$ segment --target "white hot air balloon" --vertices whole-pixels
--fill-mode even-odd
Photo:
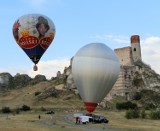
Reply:
[[[109,92],[112,88],[118,77],[119,72],[120,68],[120,65],[117,57],[113,50],[109,48],[109,47],[102,43],[92,43],[85,46],[80,49],[79,50],[74,57],[72,63],[72,70],[73,78],[74,80],[79,93],[83,101],[87,111],[92,112],[94,111],[97,106],[104,98]]]

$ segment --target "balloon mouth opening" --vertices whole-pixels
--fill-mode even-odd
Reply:
[[[84,102],[84,106],[85,105],[87,111],[89,112],[93,112],[94,111],[98,104],[97,103],[89,102]]]
[[[33,70],[36,71],[38,70],[38,67],[35,65],[34,64]]]

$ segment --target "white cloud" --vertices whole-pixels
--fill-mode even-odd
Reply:
[[[70,64],[70,59],[68,58],[57,58],[59,59],[44,61],[40,61],[37,66],[38,66],[38,71],[33,71],[33,65],[34,67],[33,63],[32,66],[26,67],[28,66],[23,66],[19,67],[16,65],[17,66],[7,67],[2,69],[1,67],[0,72],[7,72],[11,74],[13,76],[14,76],[18,73],[23,74],[27,74],[31,77],[33,78],[37,75],[39,74],[44,75],[45,75],[47,79],[51,79],[51,77],[55,77],[58,71],[61,71],[59,72],[63,73],[65,67],[68,67]]]
[[[129,42],[129,40],[124,39],[120,38],[122,39],[118,38],[115,38],[112,40],[118,43],[128,44]]]
[[[129,37],[119,35],[105,34],[101,34],[103,35],[90,36],[91,39],[98,39],[98,41],[101,40],[99,41],[103,40],[107,42],[105,43],[111,44],[113,44],[111,45],[115,48],[119,48],[123,46],[129,45],[130,41],[128,38]]]
[[[143,43],[148,44],[156,44],[160,43],[160,37],[154,36],[150,36],[152,37],[149,37],[142,41]]]
[[[40,61],[37,66],[38,67],[38,71],[33,71],[33,69],[30,69],[27,74],[32,77],[36,76],[38,74],[45,75],[47,79],[50,79],[51,77],[55,77],[58,71],[61,71],[59,72],[63,73],[65,67],[68,67],[70,63],[70,60],[66,58],[67,59],[63,59],[62,58],[53,60],[45,61]]]
[[[144,62],[150,65],[152,69],[153,69],[158,73],[160,74],[160,37],[154,36],[150,36],[152,37],[149,37],[141,41],[141,42],[142,58]]]

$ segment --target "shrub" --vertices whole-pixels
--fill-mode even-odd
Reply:
[[[146,114],[144,108],[141,112],[141,118],[146,118]]]
[[[2,107],[2,113],[10,113],[11,111],[9,107]]]
[[[134,100],[140,100],[141,98],[141,93],[137,92],[136,92],[133,97],[134,97]]]
[[[146,110],[152,109],[156,109],[157,107],[155,104],[151,103],[145,103],[144,107],[145,107]]]
[[[157,120],[160,119],[160,110],[152,111],[154,110],[152,110],[149,115],[151,119]]]
[[[23,111],[27,111],[31,110],[29,106],[25,105],[23,105],[21,109]]]
[[[16,114],[19,114],[20,113],[20,109],[18,108],[16,108],[15,111]]]
[[[137,105],[136,104],[129,101],[121,103],[116,103],[116,107],[118,110],[127,109],[125,110],[132,109],[136,109],[137,107]]]
[[[138,109],[133,110],[131,109],[127,111],[126,112],[125,117],[128,119],[139,118],[140,115],[138,114],[140,114]]]
[[[47,111],[47,109],[43,107],[41,107],[40,110],[43,111]]]
[[[37,91],[36,93],[35,91],[35,96],[39,95],[41,92]]]

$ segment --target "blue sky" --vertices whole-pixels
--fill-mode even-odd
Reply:
[[[159,9],[160,1],[158,0],[12,0],[5,0],[1,1],[0,8],[0,59],[0,72],[8,72],[13,76],[17,73],[23,74],[27,74],[32,77],[38,74],[44,74],[48,79],[56,75],[57,71],[63,72],[65,66],[68,66],[70,58],[83,46],[90,43],[95,42],[99,42],[104,43],[113,49],[128,46],[130,46],[130,37],[133,35],[139,35],[141,43],[142,57],[143,61],[148,64],[158,73],[160,73],[160,50],[160,7]],[[56,28],[56,32],[55,39],[42,57],[38,65],[39,69],[37,72],[32,71],[33,64],[31,61],[16,43],[13,37],[12,32],[12,28],[13,24],[17,19],[23,15],[31,13],[36,13],[45,15],[49,17],[54,23]]]

